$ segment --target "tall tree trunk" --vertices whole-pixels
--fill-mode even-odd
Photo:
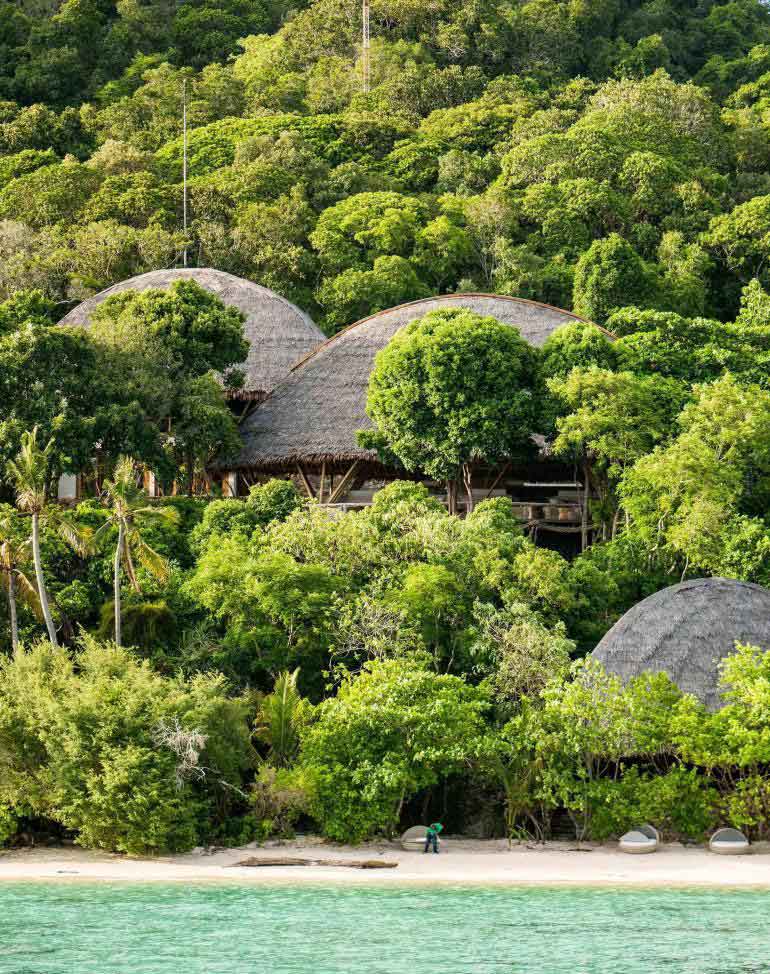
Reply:
[[[447,480],[447,501],[448,513],[452,515],[457,514],[457,482],[453,477]]]
[[[467,498],[466,507],[466,514],[472,513],[474,506],[474,501],[472,483],[472,475],[473,469],[471,463],[463,463],[462,468],[463,480]]]
[[[611,534],[611,540],[615,540],[617,534],[617,530],[620,516],[621,512],[621,508],[618,506],[615,511],[613,516]]]
[[[18,648],[18,630],[17,611],[15,591],[15,579],[13,570],[11,569],[8,574],[8,599],[11,639],[12,647],[14,651]]]
[[[193,451],[189,448],[186,452],[187,479],[188,485],[188,496],[193,496],[194,492],[194,485],[195,463]]]
[[[32,512],[32,544],[36,581],[41,608],[50,640],[55,647],[59,646],[55,627],[48,599],[43,572],[40,547],[39,526],[39,512]]]
[[[581,550],[584,551],[588,548],[588,527],[589,505],[590,488],[589,467],[587,459],[583,465],[584,483],[584,487],[581,518]]]
[[[123,549],[125,542],[125,531],[123,522],[120,520],[118,540],[115,553],[114,562],[114,615],[115,641],[116,645],[120,646],[122,637],[121,589],[121,566]]]

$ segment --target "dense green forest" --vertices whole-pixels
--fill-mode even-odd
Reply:
[[[303,9],[278,3],[73,0],[0,6],[0,294],[35,286],[57,302],[73,300],[137,272],[174,264],[181,252],[181,98],[184,79],[189,93],[191,206],[190,251],[198,262],[245,276],[292,298],[332,331],[364,314],[437,291],[489,290],[547,301],[603,323],[612,307],[634,305],[680,315],[735,320],[743,287],[756,276],[764,283],[770,188],[766,110],[770,57],[770,22],[765,6],[753,0],[729,3],[529,2],[373,2],[372,86],[363,94],[359,54],[360,14],[358,4],[319,0]]]
[[[649,819],[670,835],[695,838],[722,821],[765,835],[770,817],[769,654],[746,646],[724,665],[728,705],[714,715],[659,676],[622,685],[585,657],[616,619],[642,598],[684,577],[721,575],[770,586],[770,13],[758,2],[711,3],[529,0],[521,3],[372,1],[371,90],[363,91],[358,3],[321,0],[303,7],[241,0],[28,0],[0,4],[0,516],[0,840],[45,827],[101,847],[136,852],[256,839],[308,823],[335,839],[359,839],[442,813],[452,828],[543,837],[567,815],[579,836],[606,837]],[[398,481],[378,493],[371,508],[332,519],[283,480],[261,484],[243,501],[178,496],[150,506],[135,477],[145,467],[189,492],[210,458],[238,448],[238,431],[214,372],[236,387],[245,349],[241,317],[194,284],[105,301],[88,331],[52,327],[74,302],[135,273],[179,264],[185,248],[192,264],[218,267],[275,289],[311,313],[330,334],[369,313],[433,293],[492,290],[568,308],[614,333],[580,322],[561,328],[537,351],[495,322],[461,314],[423,320],[381,355],[370,386],[373,444],[411,469],[443,478],[471,457],[493,460],[542,433],[556,456],[578,464],[593,490],[594,543],[571,562],[526,537],[507,498],[484,501],[463,520],[449,513],[419,484]],[[50,502],[58,474],[95,468],[95,496],[66,512]],[[441,393],[430,427],[398,393],[411,382]],[[182,233],[182,90],[188,96],[190,226]],[[432,356],[431,341],[458,356]]]

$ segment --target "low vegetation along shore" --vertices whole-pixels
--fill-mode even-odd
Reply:
[[[748,857],[716,857],[702,845],[665,844],[653,855],[629,856],[619,852],[614,844],[560,842],[514,843],[510,848],[505,840],[475,840],[450,838],[439,856],[404,851],[396,843],[374,842],[356,846],[328,845],[317,839],[299,839],[294,842],[202,851],[163,857],[137,858],[75,848],[19,849],[0,853],[0,881],[210,882],[266,883],[277,882],[303,883],[323,881],[353,885],[381,883],[393,885],[416,883],[539,885],[770,887],[770,843],[758,843]],[[271,860],[278,858],[359,862],[366,859],[398,864],[395,868],[367,869],[320,865],[255,867],[236,864],[252,858]]]

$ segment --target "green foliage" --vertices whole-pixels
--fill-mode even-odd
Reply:
[[[625,769],[619,780],[605,780],[597,791],[592,826],[592,837],[599,840],[619,836],[643,822],[655,822],[655,828],[665,837],[681,839],[699,840],[713,828],[718,820],[719,795],[715,787],[696,769],[676,766],[661,774],[642,773],[633,765]],[[737,818],[731,813],[727,821],[736,822]]]
[[[729,373],[715,383],[695,387],[696,399],[682,411],[678,419],[679,433],[672,441],[641,458],[624,476],[620,489],[623,501],[643,539],[664,545],[670,557],[683,557],[694,568],[711,574],[743,577],[748,580],[766,581],[767,530],[762,519],[768,488],[768,451],[770,444],[766,434],[770,404],[768,393],[756,387],[741,386]]]
[[[7,845],[9,841],[13,839],[17,832],[18,828],[18,822],[17,818],[8,806],[0,805],[0,847]]]
[[[269,748],[268,762],[275,767],[285,767],[294,763],[299,750],[300,736],[309,716],[308,702],[300,695],[297,687],[298,669],[291,673],[287,671],[278,674],[272,692],[263,698],[260,702],[255,725],[255,737]]]
[[[481,461],[493,464],[527,452],[531,435],[537,428],[538,403],[535,382],[535,353],[513,328],[460,309],[433,312],[405,327],[377,357],[370,379],[367,410],[376,427],[376,434],[409,471],[421,471],[441,480],[456,477],[460,469]]]
[[[210,371],[225,371],[245,360],[249,348],[243,336],[243,317],[235,308],[227,308],[215,296],[192,281],[178,281],[169,290],[125,291],[106,300],[95,310],[91,330],[100,365],[114,402],[127,404],[113,419],[114,423],[103,440],[103,449],[112,455],[130,450],[137,459],[152,463],[161,480],[170,484],[183,467],[188,493],[192,493],[196,473],[219,452],[226,456],[237,448],[239,442],[235,422]],[[168,439],[161,431],[170,427],[174,435]]]
[[[45,306],[32,300],[26,307],[17,302],[13,310],[6,301],[3,316],[9,327],[5,332],[0,328],[0,458],[0,469],[4,469],[8,461],[18,450],[22,433],[37,425],[43,439],[52,441],[51,478],[63,471],[76,472],[86,467],[93,452],[93,444],[104,428],[107,389],[94,349],[85,332],[80,329],[51,328],[39,318]]]
[[[301,816],[309,814],[314,801],[314,786],[311,774],[305,768],[287,769],[277,769],[264,763],[259,769],[249,797],[253,816],[256,821],[257,839],[264,839],[272,837],[289,838],[293,837],[293,827]]]
[[[570,308],[618,336],[578,320],[554,333],[538,354],[510,328],[455,312],[405,329],[381,357],[373,379],[367,440],[390,463],[452,482],[464,474],[470,514],[459,521],[419,484],[395,483],[379,493],[370,509],[331,520],[284,480],[256,486],[246,501],[165,500],[180,516],[143,526],[144,543],[169,565],[160,581],[138,566],[143,595],[122,593],[126,639],[139,646],[156,699],[177,699],[181,682],[158,674],[224,671],[235,685],[273,689],[275,674],[301,666],[300,688],[332,712],[335,679],[369,688],[401,667],[418,672],[414,654],[462,694],[482,680],[507,728],[491,742],[486,724],[476,735],[473,776],[487,768],[506,805],[506,826],[545,835],[552,808],[565,806],[586,833],[608,835],[635,818],[653,818],[673,835],[692,836],[726,819],[761,834],[770,809],[757,707],[765,675],[746,661],[742,697],[712,719],[687,700],[671,705],[682,728],[642,753],[633,707],[657,720],[654,699],[670,700],[666,686],[620,689],[600,675],[564,674],[567,656],[589,652],[611,624],[639,599],[687,574],[721,574],[768,584],[767,390],[770,386],[769,209],[770,16],[758,0],[713,5],[551,2],[394,4],[373,11],[370,91],[361,91],[358,26],[340,0],[304,3],[191,0],[169,12],[166,0],[70,0],[52,5],[0,3],[0,489],[10,498],[9,465],[32,428],[48,444],[42,481],[24,488],[39,517],[38,575],[51,590],[51,638],[107,628],[117,528],[104,527],[105,547],[88,558],[66,543],[47,499],[62,471],[109,483],[120,454],[136,456],[167,489],[197,490],[205,465],[238,449],[237,427],[222,390],[236,387],[246,350],[239,315],[193,284],[102,302],[90,330],[51,327],[71,304],[129,276],[190,261],[246,277],[299,303],[331,333],[380,309],[439,293],[487,290]],[[263,768],[252,795],[226,820],[224,794],[248,785],[235,770],[214,797],[200,780],[169,792],[163,755],[144,729],[89,746],[84,731],[72,748],[91,778],[64,762],[71,722],[49,698],[39,704],[50,776],[38,792],[63,797],[12,806],[0,794],[0,840],[23,813],[80,823],[81,840],[121,848],[180,846],[209,834],[232,839],[287,832],[315,807],[333,834],[355,835],[395,825],[392,782],[432,788],[445,770],[422,776],[396,759],[392,781],[376,777],[370,812],[351,769]],[[594,544],[570,563],[525,537],[507,498],[472,506],[472,464],[496,465],[528,455],[533,431],[548,435],[551,453],[586,477]],[[26,578],[26,522],[4,519],[3,580]],[[69,696],[109,694],[109,682],[75,670],[62,676]],[[189,220],[183,240],[181,95],[187,92]],[[22,645],[40,635],[34,599],[16,620]],[[94,502],[79,505],[74,522],[98,532],[105,514]],[[230,739],[226,701],[206,746]],[[3,649],[11,643],[7,599],[0,624]],[[333,808],[332,780],[340,785],[340,815]],[[142,832],[145,785],[151,812]]]
[[[629,304],[644,306],[654,298],[656,283],[650,270],[628,242],[616,233],[604,239],[594,241],[582,255],[576,265],[573,298],[573,305],[576,312],[601,324],[619,307]]]
[[[124,644],[137,650],[142,655],[163,646],[174,646],[178,637],[176,618],[166,602],[161,600],[156,602],[136,601],[125,604],[122,609],[122,640]],[[114,602],[108,601],[103,604],[100,615],[100,623],[97,635],[101,640],[113,640],[115,635]]]
[[[198,678],[191,682],[165,680],[115,646],[86,641],[75,666],[65,652],[43,642],[0,664],[2,758],[0,762],[0,795],[6,808],[32,811],[76,831],[80,842],[86,845],[133,853],[191,848],[201,837],[224,782],[236,787],[250,762],[244,700],[228,700],[222,678]],[[195,759],[185,764],[167,730],[177,726],[199,735]]]
[[[435,674],[412,659],[369,662],[358,676],[346,678],[335,696],[322,704],[302,743],[301,762],[312,771],[318,787],[314,812],[327,835],[339,841],[359,841],[377,832],[390,832],[396,827],[402,803],[417,792],[436,783],[465,765],[477,750],[488,699],[483,691],[469,687],[457,677]]]

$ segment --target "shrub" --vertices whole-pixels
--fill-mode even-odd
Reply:
[[[295,510],[301,507],[303,502],[293,482],[274,478],[265,483],[252,486],[246,501],[246,506],[258,526],[263,527],[274,521],[283,521]]]
[[[211,501],[205,509],[201,522],[190,533],[190,548],[201,555],[212,537],[237,535],[247,540],[258,526],[263,528],[274,521],[283,521],[303,503],[292,481],[273,479],[266,483],[252,486],[248,497],[245,501],[233,499]]]
[[[619,835],[644,822],[650,822],[666,837],[700,839],[715,825],[718,794],[710,781],[697,770],[677,766],[662,774],[640,772],[637,767],[628,768],[619,780],[603,779],[595,789],[593,813],[591,819],[591,838],[600,840]]]
[[[75,665],[64,650],[44,641],[0,663],[0,807],[29,811],[76,831],[79,843],[129,853],[186,849],[196,844],[218,816],[227,813],[233,789],[241,790],[242,776],[251,763],[246,700],[228,698],[223,678],[200,676],[191,681],[163,678],[124,649],[87,639]]]
[[[124,644],[145,651],[151,650],[159,645],[170,646],[175,643],[177,635],[177,627],[175,615],[163,599],[152,602],[138,602],[124,604],[122,611],[122,639]],[[114,603],[111,601],[104,604],[101,610],[98,637],[107,640],[114,637]]]
[[[17,817],[8,805],[0,803],[0,847],[7,845],[17,832]]]
[[[396,827],[404,801],[462,768],[472,758],[483,736],[483,715],[489,705],[488,692],[468,685],[459,677],[432,673],[418,658],[406,658],[368,662],[357,676],[345,677],[336,697],[328,699],[317,708],[317,720],[306,733],[301,752],[301,764],[314,773],[318,788],[313,812],[326,835],[338,841],[359,841],[379,831],[391,831]]]
[[[293,836],[293,828],[300,817],[310,811],[314,798],[314,785],[312,775],[307,769],[279,769],[263,764],[260,768],[252,789],[250,800],[256,822],[257,838],[266,838],[270,836],[289,837]]]

